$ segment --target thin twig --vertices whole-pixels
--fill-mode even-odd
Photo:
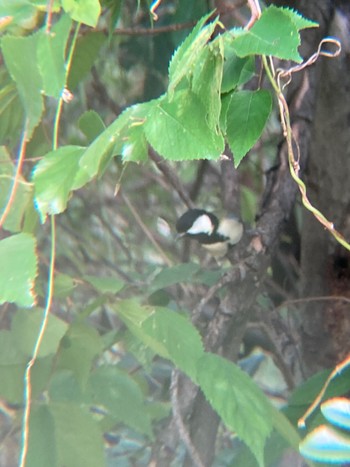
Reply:
[[[32,392],[31,375],[32,368],[36,361],[38,356],[48,323],[53,296],[54,284],[55,258],[55,247],[56,243],[55,224],[55,219],[53,215],[51,217],[51,255],[47,291],[47,300],[42,320],[37,339],[36,340],[31,358],[26,367],[25,375],[24,379],[25,383],[24,392],[24,408],[23,419],[22,442],[22,448],[21,450],[19,467],[25,467],[28,450],[29,432],[29,421],[31,410],[31,396]]]
[[[20,142],[19,152],[16,170],[14,177],[13,183],[11,189],[9,198],[0,219],[0,228],[2,227],[9,213],[13,203],[16,194],[21,172],[22,167],[25,156],[26,147],[27,141],[27,130],[28,120],[26,120],[25,125],[25,129],[23,130],[21,144]]]
[[[187,428],[186,428],[182,419],[179,404],[178,390],[179,378],[179,370],[175,369],[172,372],[171,384],[170,389],[172,408],[173,416],[180,438],[186,446],[189,456],[190,456],[194,466],[199,467],[205,467],[201,460],[197,451],[190,438]]]
[[[166,254],[159,244],[155,239],[153,235],[146,225],[145,225],[137,211],[130,201],[129,199],[125,194],[121,193],[122,198],[134,217],[136,221],[142,230],[155,248],[158,252],[164,261],[168,266],[172,266],[172,264],[173,264],[171,260]]]

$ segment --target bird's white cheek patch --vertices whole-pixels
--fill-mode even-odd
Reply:
[[[187,232],[189,234],[197,234],[204,233],[209,235],[213,232],[214,228],[214,226],[209,216],[203,214],[197,218],[191,227]]]

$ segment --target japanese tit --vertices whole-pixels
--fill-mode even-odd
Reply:
[[[234,215],[223,218],[221,221],[213,214],[201,209],[190,209],[183,214],[177,221],[176,225],[176,229],[180,237],[184,236],[196,240],[214,256],[221,257],[225,255],[230,247],[239,242],[243,234],[243,224]]]

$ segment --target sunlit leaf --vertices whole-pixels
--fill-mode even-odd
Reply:
[[[295,14],[292,10],[282,9],[272,5],[264,10],[261,16],[249,30],[233,30],[233,33],[236,37],[232,45],[238,56],[243,57],[249,55],[270,55],[287,60],[293,60],[301,63],[302,59],[298,51],[301,42],[298,29],[316,26],[315,23],[300,19],[300,15]]]
[[[44,219],[47,214],[58,214],[65,210],[72,190],[77,189],[87,182],[89,178],[85,172],[80,167],[79,162],[86,149],[78,146],[62,146],[62,147],[47,154],[36,166],[33,173],[33,181],[35,189],[35,199],[37,208]]]
[[[205,26],[204,25],[205,23],[212,14],[208,14],[199,21],[193,30],[175,52],[169,64],[169,93],[170,99],[172,98],[175,88],[184,77],[189,74],[197,62],[197,59],[200,53],[212,35],[218,21],[218,17],[212,22]]]
[[[77,22],[85,24],[92,27],[95,27],[99,18],[101,12],[101,8],[99,0],[85,0],[82,2],[79,0],[61,0],[62,6],[65,11],[71,16],[71,18]]]
[[[200,99],[203,104],[206,111],[206,119],[210,128],[217,133],[219,119],[221,108],[221,101],[220,97],[223,71],[224,55],[223,44],[220,35],[217,40],[204,49],[200,55],[199,55],[193,70],[193,76],[191,80],[191,89]]]
[[[149,142],[158,153],[165,158],[173,161],[192,160],[204,158],[207,159],[217,159],[224,150],[224,141],[222,136],[214,133],[208,125],[206,118],[206,112],[204,107],[197,95],[190,91],[180,91],[175,94],[173,99],[170,101],[165,97],[161,98],[153,107],[150,112],[145,123],[145,133]]]

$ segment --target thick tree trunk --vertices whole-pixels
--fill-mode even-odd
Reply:
[[[336,228],[349,236],[350,208],[350,133],[349,129],[350,113],[350,15],[346,17],[345,12],[337,10],[330,29],[330,34],[340,38],[342,42],[342,54],[335,60],[321,60],[318,72],[319,76],[317,92],[317,100],[307,174],[307,183],[311,200],[334,224]],[[324,231],[314,217],[305,211],[303,217],[301,268],[302,274],[302,297],[332,296],[349,295],[350,281],[350,255],[332,239],[328,232]],[[314,301],[309,303],[304,309],[301,328],[303,361],[307,375],[325,367],[331,367],[348,353],[350,348],[348,334],[350,323],[349,304],[345,307],[342,303]]]

